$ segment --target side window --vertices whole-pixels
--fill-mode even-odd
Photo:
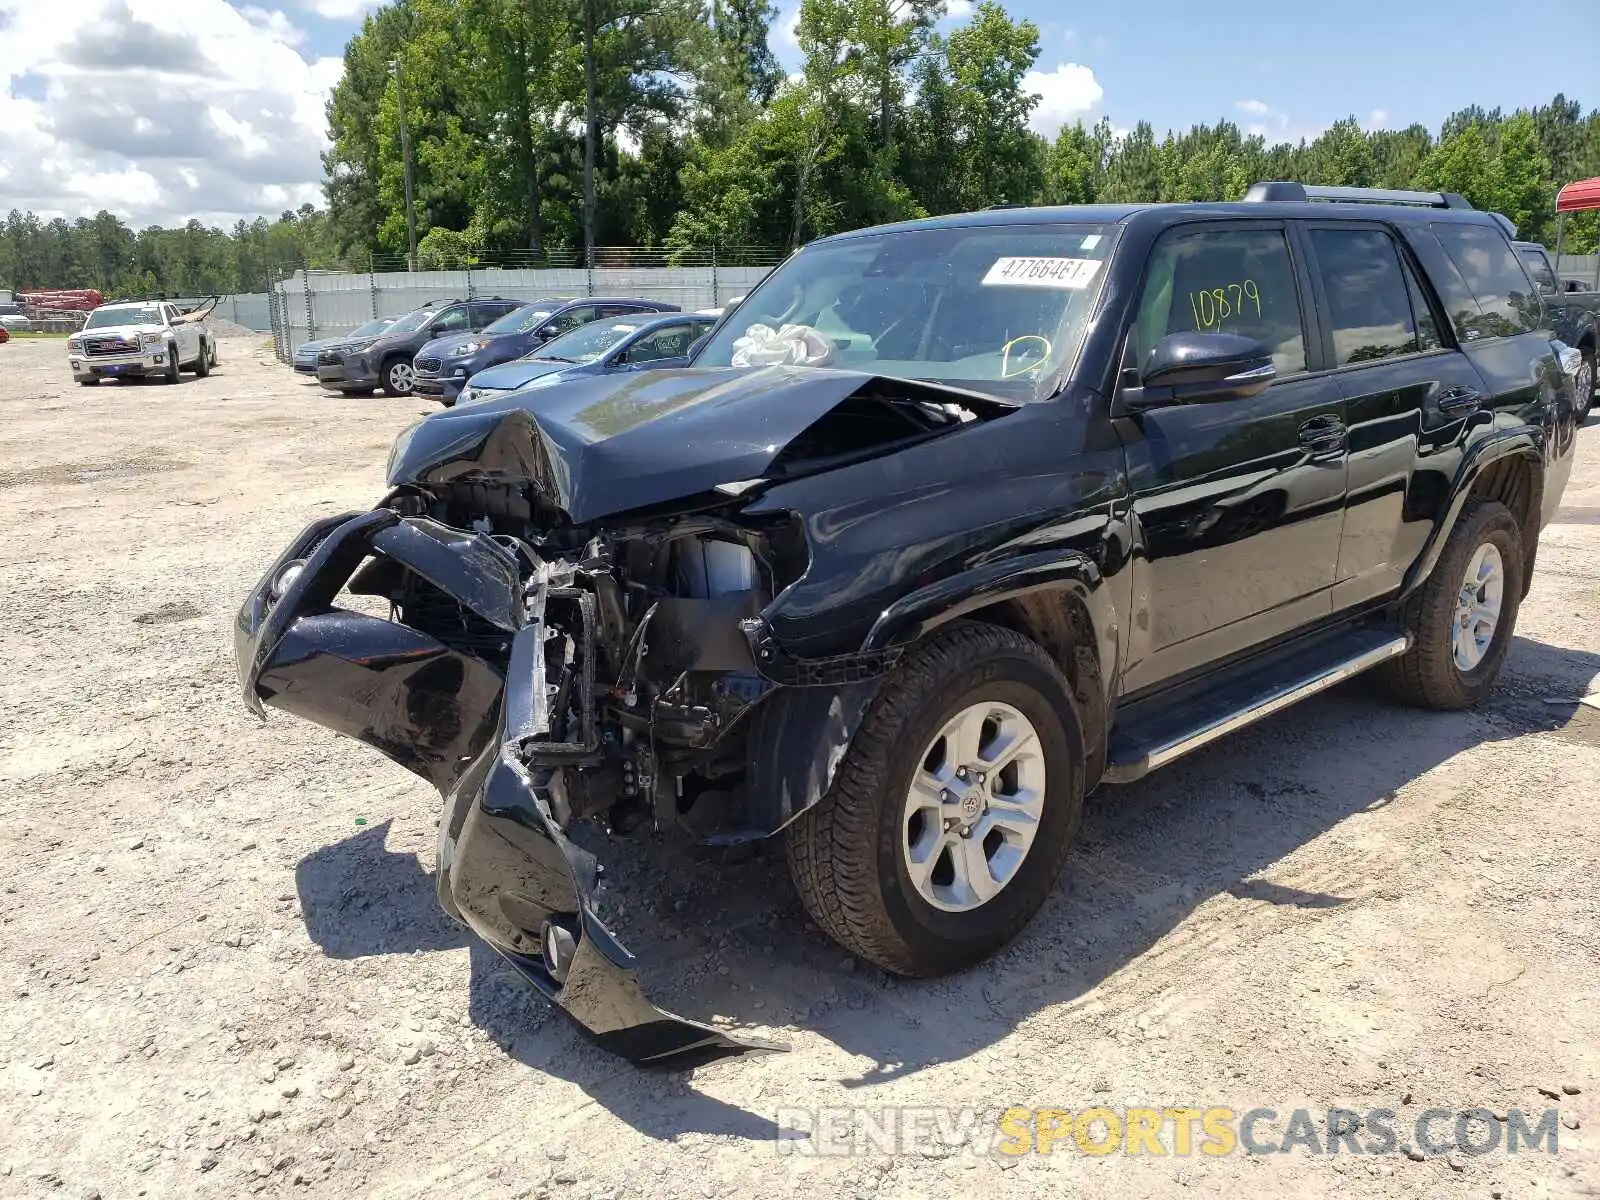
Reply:
[[[1168,334],[1191,331],[1236,333],[1258,339],[1269,348],[1280,376],[1303,372],[1307,365],[1304,327],[1293,269],[1284,232],[1273,229],[1212,229],[1184,232],[1181,228],[1164,236],[1154,250],[1135,325],[1133,343],[1138,365],[1143,366],[1155,344]]]
[[[1309,230],[1317,271],[1327,298],[1336,365],[1354,364],[1418,352],[1419,342],[1401,261],[1392,239],[1381,230],[1316,228]]]
[[[1443,348],[1443,342],[1434,310],[1412,267],[1402,258],[1402,268],[1405,278],[1418,334],[1419,349],[1425,353]]]
[[[429,329],[429,335],[434,336],[468,329],[469,325],[469,312],[466,306],[456,306],[443,311]]]
[[[1543,305],[1520,260],[1502,234],[1490,226],[1462,223],[1433,223],[1432,231],[1476,300],[1477,313],[1466,309],[1453,315],[1463,342],[1493,337],[1511,336],[1532,331],[1543,322]]]
[[[691,338],[689,326],[680,324],[662,328],[638,341],[624,354],[624,361],[629,364],[655,361],[685,355]]]
[[[1531,248],[1517,250],[1525,267],[1531,275],[1537,287],[1543,290],[1553,292],[1557,290],[1555,275],[1549,260],[1542,250]]]
[[[596,308],[592,305],[581,305],[557,314],[546,324],[554,328],[554,335],[567,332],[596,319]]]
[[[480,330],[518,306],[514,303],[502,301],[476,303],[472,307],[472,318],[471,323],[474,330]]]
[[[642,310],[633,305],[602,305],[597,308],[597,319],[605,319],[636,314]]]

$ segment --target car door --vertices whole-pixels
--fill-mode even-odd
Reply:
[[[1345,401],[1349,441],[1348,487],[1333,598],[1334,610],[1356,607],[1398,590],[1408,567],[1420,553],[1433,525],[1426,515],[1431,506],[1407,502],[1417,494],[1416,468],[1442,434],[1479,409],[1483,384],[1472,364],[1440,331],[1448,329],[1415,264],[1392,229],[1378,222],[1318,221],[1303,225],[1322,322],[1323,352]]]
[[[1130,694],[1171,680],[1308,624],[1331,612],[1346,483],[1345,404],[1336,382],[1323,373],[1317,321],[1299,243],[1282,220],[1177,225],[1161,236],[1150,253],[1124,360],[1134,378],[1161,337],[1180,332],[1226,332],[1256,338],[1269,348],[1278,374],[1271,386],[1251,398],[1158,408],[1116,421],[1127,455],[1133,512],[1141,544],[1133,567],[1134,609],[1124,687]]]
[[[178,321],[178,310],[172,304],[162,304],[161,309],[164,320],[173,333],[178,349],[179,363],[192,362],[197,356],[198,331],[195,326]]]

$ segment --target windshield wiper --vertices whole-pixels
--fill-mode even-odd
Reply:
[[[569,358],[553,355],[538,355],[531,361],[552,361],[562,363],[572,363],[577,361]]]

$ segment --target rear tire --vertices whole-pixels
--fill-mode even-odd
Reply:
[[[1415,707],[1447,711],[1471,708],[1493,690],[1509,649],[1524,588],[1524,547],[1521,529],[1509,510],[1496,500],[1468,500],[1429,579],[1402,606],[1402,618],[1415,640],[1408,653],[1377,668],[1376,677],[1398,700]]]
[[[1080,823],[1084,799],[1082,732],[1071,687],[1049,655],[1019,632],[984,624],[961,624],[938,633],[909,652],[887,679],[864,718],[824,797],[792,823],[786,833],[787,856],[797,889],[811,917],[845,949],[890,971],[909,976],[934,976],[961,969],[991,955],[1016,936],[1048,898]],[[1004,765],[1007,747],[1024,749]]]
[[[206,378],[210,373],[211,365],[208,348],[203,338],[194,367],[195,378]]]
[[[1575,399],[1574,412],[1576,423],[1581,426],[1589,416],[1592,408],[1596,385],[1600,378],[1597,374],[1597,361],[1595,347],[1581,347],[1582,361],[1575,383]]]

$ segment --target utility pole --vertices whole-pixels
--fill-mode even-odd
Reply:
[[[400,60],[394,59],[389,64],[396,81],[399,130],[403,160],[404,186],[408,243],[408,270],[415,270],[417,246],[413,194],[413,169],[406,109],[402,70]]]
[[[597,87],[595,53],[596,25],[595,0],[582,0],[584,25],[584,55],[586,102],[585,116],[586,120],[582,182],[585,266],[590,269],[594,268],[595,212],[595,165],[599,118],[597,110]]]

